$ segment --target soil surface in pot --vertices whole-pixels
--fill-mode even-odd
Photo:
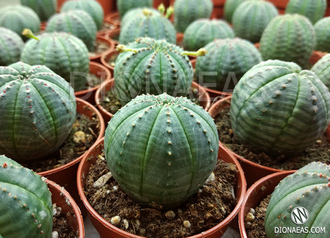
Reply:
[[[117,216],[121,217],[121,222],[117,226],[123,230],[141,236],[157,238],[174,238],[185,237],[200,233],[209,229],[218,224],[227,217],[234,208],[237,203],[234,193],[237,181],[236,177],[237,169],[234,164],[226,163],[219,159],[214,171],[216,180],[207,183],[202,187],[200,191],[179,208],[172,211],[162,211],[152,208],[142,207],[128,196],[119,186],[112,176],[101,188],[94,188],[93,185],[99,178],[109,172],[106,162],[102,154],[90,169],[86,179],[85,194],[89,202],[96,211],[99,214],[110,223],[112,217]]]
[[[100,28],[99,32],[103,32],[115,29],[117,27],[113,24],[108,22],[103,22],[101,29]]]
[[[320,161],[329,165],[330,161],[330,147],[326,131],[312,146],[308,148],[302,153],[298,155],[288,157],[284,154],[274,155],[268,155],[264,152],[255,147],[244,144],[234,135],[230,119],[230,107],[222,108],[215,120],[219,136],[219,140],[228,148],[237,154],[251,161],[261,165],[282,170],[297,170],[311,162],[316,161]]]
[[[248,238],[267,238],[265,230],[265,223],[264,225],[267,208],[271,197],[271,195],[269,195],[265,198],[264,198],[256,208],[250,210],[247,214],[245,218],[245,223],[246,231]]]
[[[115,55],[111,55],[108,61],[108,64],[112,67],[114,68],[115,67],[115,63],[117,58],[119,54],[113,54]]]
[[[116,96],[113,90],[111,90],[106,92],[101,101],[101,106],[105,109],[112,114],[115,114],[122,106],[121,102],[120,101]],[[191,93],[186,97],[190,98],[191,101],[198,105],[200,105],[200,103],[198,97],[198,90],[195,88],[191,88]]]
[[[67,220],[66,215],[66,214],[61,213],[61,207],[57,207],[56,204],[53,204],[53,212],[56,211],[55,215],[54,213],[53,216],[53,234],[57,232],[58,236],[54,235],[56,236],[53,235],[53,237],[64,238],[75,238],[77,237],[74,230],[72,229]]]
[[[84,90],[88,90],[93,88],[101,84],[102,82],[102,78],[96,76],[96,75],[89,73],[87,77],[87,81],[85,89],[81,90],[83,91]]]
[[[97,39],[94,43],[94,50],[93,52],[89,52],[89,57],[94,57],[99,55],[103,53],[109,49],[111,47],[108,44],[102,41],[97,41]]]
[[[76,120],[73,126],[72,130],[70,134],[59,149],[53,155],[41,160],[35,161],[30,161],[27,163],[22,163],[22,165],[31,169],[38,173],[60,167],[76,159],[86,152],[94,143],[98,136],[100,128],[100,123],[95,113],[92,120],[86,116],[81,114],[76,114]]]

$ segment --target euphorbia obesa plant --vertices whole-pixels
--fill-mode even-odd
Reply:
[[[128,10],[136,8],[141,7],[152,7],[153,3],[153,0],[117,0],[117,5],[120,16],[123,17]]]
[[[53,214],[51,196],[51,194],[46,184],[41,177],[31,170],[25,168],[16,162],[2,155],[0,157],[0,238],[52,238]]]
[[[313,144],[324,132],[329,124],[330,114],[330,94],[327,88],[313,72],[306,70],[302,71],[298,64],[275,60],[271,60],[261,63],[255,66],[244,75],[236,86],[234,90],[231,103],[230,115],[233,131],[244,142],[257,147],[267,152],[297,153],[302,151]]]
[[[109,168],[117,182],[131,197],[141,204],[159,208],[170,208],[181,204],[198,191],[213,170],[217,159],[219,141],[215,125],[210,115],[203,109],[184,97],[176,98],[165,94],[157,96],[149,95],[142,95],[137,97],[117,112],[110,121],[105,134],[104,146],[107,163]]]
[[[69,134],[76,119],[76,104],[73,90],[67,82],[62,78],[45,66],[39,65],[32,66],[19,62],[6,67],[0,67],[0,112],[0,154],[5,154],[14,160],[23,161],[45,158],[55,152],[62,144]]]
[[[201,49],[197,52],[186,52],[181,48],[164,40],[156,40],[148,38],[138,38],[135,42],[131,43],[126,46],[120,45],[116,48],[121,52],[117,58],[114,71],[115,89],[117,96],[122,102],[124,104],[139,95],[147,93],[158,95],[166,92],[172,96],[181,95],[186,96],[189,92],[193,79],[193,69],[187,55],[203,55],[207,52],[203,49]]]
[[[20,0],[21,4],[28,7],[32,9],[36,12],[39,17],[41,21],[47,21],[52,15],[56,13],[57,4],[57,0]]]
[[[265,229],[268,238],[275,238],[279,237],[292,238],[305,236],[310,237],[329,238],[330,222],[328,217],[330,206],[329,199],[330,201],[330,166],[319,162],[313,162],[300,169],[295,173],[283,179],[277,186],[272,194],[267,210],[265,220]],[[299,234],[297,233],[288,233],[281,235],[275,233],[276,229],[274,228],[295,228],[296,231],[300,230]],[[307,235],[311,230],[312,227],[320,228],[325,228],[325,233],[321,232],[312,236]]]
[[[2,27],[0,27],[0,50],[1,54],[0,59],[0,66],[6,66],[13,63],[17,62],[20,58],[21,52],[24,46],[24,43],[20,36],[16,33],[6,28]]]

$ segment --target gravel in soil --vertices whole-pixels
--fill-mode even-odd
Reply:
[[[108,176],[109,180],[104,184],[94,187],[94,183],[101,177],[107,174],[109,175],[109,171],[104,157],[100,155],[95,164],[91,166],[89,173],[86,178],[85,194],[92,207],[106,220],[111,223],[111,219],[114,223],[118,222],[116,226],[125,231],[138,235],[153,238],[175,238],[191,236],[207,230],[218,224],[227,217],[237,204],[237,200],[234,193],[237,181],[235,175],[237,171],[236,166],[219,160],[214,170],[215,180],[207,183],[201,187],[200,191],[177,209],[168,211],[164,211],[146,207],[142,207],[128,196],[119,186],[112,176]]]
[[[57,207],[56,204],[53,204],[53,236],[51,237],[66,238],[75,238],[77,237],[74,230],[71,227],[68,223],[67,219],[66,218],[66,214],[61,213],[61,207]]]
[[[289,156],[284,154],[269,155],[255,147],[242,143],[235,135],[231,125],[230,116],[230,107],[223,108],[215,119],[215,121],[219,135],[219,140],[228,148],[237,154],[251,161],[265,166],[282,170],[297,170],[311,162],[316,161],[320,161],[329,165],[330,161],[330,147],[326,131],[311,147],[308,148],[302,153],[298,155],[293,155]]]
[[[268,195],[267,197],[263,199],[259,205],[255,209],[251,208],[251,209],[247,214],[245,218],[245,225],[246,231],[248,238],[267,238],[265,230],[265,218],[267,209],[271,196],[272,195]]]
[[[44,171],[50,170],[59,167],[68,163],[74,160],[83,154],[93,145],[97,138],[99,134],[100,130],[100,123],[95,113],[92,117],[92,120],[86,116],[81,114],[77,114],[75,123],[73,125],[72,131],[62,145],[53,155],[41,160],[35,161],[31,161],[22,164],[23,166],[31,169],[38,173]]]
[[[117,27],[113,24],[108,22],[103,22],[103,24],[101,30],[98,31],[103,32],[115,29]]]
[[[89,57],[94,57],[99,55],[103,53],[109,49],[110,48],[108,44],[102,41],[97,41],[97,39],[94,43],[94,50],[93,52],[89,52]]]

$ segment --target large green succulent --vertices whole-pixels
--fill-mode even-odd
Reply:
[[[117,5],[120,16],[123,17],[126,13],[128,11],[135,8],[144,7],[152,7],[153,3],[153,0],[117,0]]]
[[[0,59],[0,66],[6,66],[13,63],[17,62],[20,58],[21,52],[24,46],[24,43],[21,38],[18,34],[8,29],[1,27],[0,28],[0,50],[1,54]]]
[[[330,54],[328,54],[324,56],[312,67],[311,71],[313,71],[328,88],[329,90],[330,86]]]
[[[226,21],[230,23],[232,22],[232,18],[233,14],[236,9],[241,3],[245,1],[246,0],[226,0],[224,6],[224,17]]]
[[[316,38],[316,43],[315,50],[327,52],[330,52],[330,17],[325,17],[318,21],[314,26]]]
[[[327,0],[290,0],[287,5],[286,8],[286,13],[290,13],[291,14],[295,13],[300,14],[305,16],[314,24],[324,16],[327,6]]]
[[[41,21],[47,21],[52,15],[56,13],[57,4],[57,0],[20,0],[21,4],[28,7],[32,9],[36,12],[39,17]]]

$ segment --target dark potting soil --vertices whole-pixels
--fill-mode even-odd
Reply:
[[[74,230],[71,227],[68,223],[67,221],[66,214],[61,213],[61,208],[56,206],[56,204],[53,204],[53,208],[54,212],[56,209],[56,213],[54,214],[53,215],[53,234],[56,233],[58,234],[58,238],[75,238],[77,237]]]
[[[102,99],[101,104],[102,107],[112,114],[115,114],[122,106],[121,102],[120,101],[116,96],[113,90],[111,90],[106,92]],[[198,97],[198,90],[195,88],[191,88],[191,93],[187,96],[190,96],[190,100],[195,103],[195,104],[200,105],[200,103]]]
[[[102,41],[97,41],[97,39],[94,43],[94,50],[93,52],[89,52],[89,57],[94,57],[99,55],[103,53],[109,49],[109,45],[105,43]]]
[[[216,123],[220,141],[227,147],[234,152],[243,157],[251,161],[265,166],[282,170],[297,170],[311,162],[316,161],[320,161],[329,165],[330,161],[330,147],[327,136],[326,132],[310,147],[308,148],[301,154],[288,157],[283,154],[273,155],[269,155],[255,147],[244,144],[235,136],[231,126],[230,115],[230,107],[225,107],[227,108],[222,109],[218,116],[216,117],[215,122]]]
[[[99,214],[106,220],[111,223],[111,218],[118,216],[120,217],[120,221],[117,227],[130,233],[151,238],[176,238],[190,236],[203,232],[215,226],[227,217],[237,204],[237,200],[234,194],[237,181],[235,175],[237,171],[236,166],[219,160],[214,170],[215,180],[207,183],[202,187],[200,191],[179,208],[172,211],[163,211],[152,208],[142,207],[128,196],[119,186],[112,176],[104,185],[99,188],[94,188],[93,185],[99,178],[109,172],[106,162],[101,154],[94,165],[92,165],[86,178],[85,194],[89,202],[96,211]]]
[[[250,212],[246,215],[245,220],[245,225],[246,231],[248,238],[267,238],[265,230],[265,226],[264,221],[265,223],[265,217],[267,209],[271,196],[272,195],[268,195],[267,197],[263,199],[259,205],[255,208],[250,210]]]
[[[36,161],[32,161],[27,163],[23,163],[22,165],[31,169],[36,172],[40,172],[57,168],[70,162],[77,158],[83,154],[93,145],[97,138],[100,131],[100,123],[98,119],[96,113],[91,121],[87,116],[81,114],[77,114],[76,119],[71,132],[60,148],[56,151],[54,155],[50,156],[47,158]]]

